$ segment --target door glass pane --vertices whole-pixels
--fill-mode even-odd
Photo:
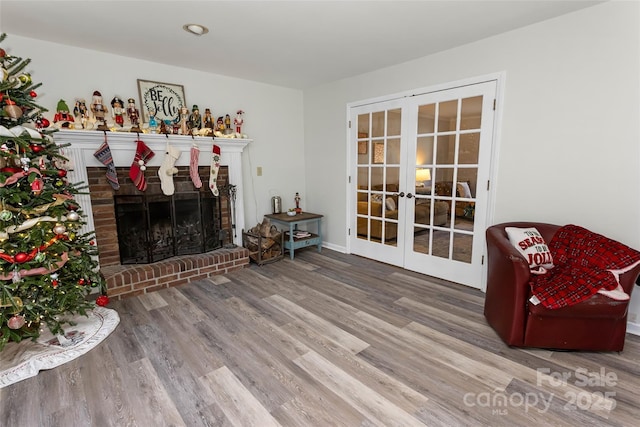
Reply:
[[[438,132],[444,132],[455,131],[457,124],[458,104],[458,100],[450,100],[452,101],[443,102],[439,104],[438,124]]]
[[[358,133],[358,138],[367,138],[370,133],[370,115],[368,114],[360,114],[357,119],[358,121],[357,125]]]
[[[460,126],[461,130],[474,129],[479,129],[481,124],[482,102],[483,98],[481,95],[476,97],[462,99],[461,114],[461,122]]]
[[[432,135],[428,137],[420,137],[417,139],[416,156],[416,166],[429,165],[433,164],[433,153],[434,139]]]
[[[386,190],[391,193],[395,193],[399,190],[398,186],[400,175],[400,167],[386,167],[387,175],[387,184]]]
[[[470,234],[454,233],[453,240],[453,254],[452,259],[458,261],[467,263],[471,263],[472,253],[473,235]]]
[[[371,152],[371,163],[376,164],[380,164],[384,163],[385,157],[384,158],[385,152],[385,145],[383,141],[379,142],[375,141],[377,142],[373,142],[372,147],[373,148]]]
[[[401,142],[399,138],[387,139],[387,145],[386,164],[400,164],[400,159],[401,151],[400,153]]]
[[[458,158],[458,164],[477,164],[478,160],[480,133],[476,133],[460,134],[460,142]]]
[[[357,187],[358,191],[361,190],[367,190],[369,187],[368,183],[369,181],[368,175],[369,169],[368,167],[358,167],[357,169],[358,173],[357,178]]]
[[[414,230],[414,234],[413,251],[424,254],[429,254],[431,230],[423,228],[417,227]]]
[[[434,133],[435,113],[435,104],[429,104],[425,105],[419,106],[418,111],[418,134]]]
[[[396,109],[394,110],[389,110],[387,118],[387,131],[386,136],[399,136],[401,133],[401,109]]]
[[[437,140],[436,159],[436,163],[442,165],[446,164],[450,165],[454,164],[455,154],[455,147],[456,135],[438,135]]]
[[[376,138],[383,137],[385,128],[385,111],[376,112],[372,113],[371,122],[371,137]]]
[[[447,231],[439,230],[433,230],[432,255],[443,258],[449,258],[450,240],[450,234],[452,234]]]

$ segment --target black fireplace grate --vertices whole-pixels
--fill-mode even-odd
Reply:
[[[220,199],[215,197],[209,192],[176,193],[169,197],[162,195],[114,195],[114,204],[121,264],[148,264],[175,256],[202,253],[222,247],[222,220]]]

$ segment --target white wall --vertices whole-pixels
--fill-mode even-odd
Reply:
[[[272,193],[282,195],[285,208],[294,206],[293,196],[297,190],[304,194],[305,178],[303,134],[302,97],[301,91],[170,66],[56,44],[9,34],[1,46],[10,54],[32,60],[27,68],[34,82],[41,82],[36,102],[51,111],[44,115],[52,121],[58,99],[64,99],[72,110],[76,98],[84,98],[89,105],[94,90],[100,90],[106,103],[116,95],[125,100],[130,97],[135,98],[140,108],[137,84],[137,78],[184,85],[187,105],[197,104],[203,114],[205,108],[211,108],[214,117],[229,114],[233,118],[238,108],[245,111],[244,131],[254,142],[249,144],[243,155],[243,180],[245,187],[245,225],[250,227],[263,220],[263,215],[271,212],[270,200]],[[262,166],[263,175],[258,178],[256,171],[257,166]]]
[[[515,220],[532,220],[562,224],[576,223],[640,249],[639,130],[640,73],[639,6],[638,2],[608,2],[584,10],[410,62],[304,91],[305,152],[307,168],[307,191],[310,201],[309,210],[325,213],[326,240],[337,249],[346,247],[346,160],[346,107],[348,103],[498,72],[505,72],[504,114],[499,132],[499,159],[495,189],[494,223]],[[640,289],[635,289],[629,318],[640,327]]]

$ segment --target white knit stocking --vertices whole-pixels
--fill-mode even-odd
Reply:
[[[161,187],[163,194],[169,196],[173,195],[175,190],[173,177],[179,170],[174,166],[181,153],[181,151],[167,143],[165,154],[162,164],[158,170],[158,175],[161,182]]]

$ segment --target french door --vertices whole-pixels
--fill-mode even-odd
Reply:
[[[494,122],[494,103],[498,83],[494,80],[486,82],[365,105],[350,108],[350,158],[354,159],[351,166],[350,247],[352,253],[470,286],[480,288],[487,218],[490,172]]]

